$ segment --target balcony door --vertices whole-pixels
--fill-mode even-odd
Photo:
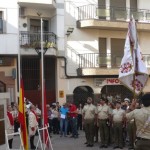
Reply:
[[[40,32],[41,30],[41,20],[39,19],[30,19],[30,31],[33,32]],[[48,20],[43,20],[43,30],[44,32],[48,32],[49,30],[49,24]]]
[[[97,14],[99,19],[106,19],[107,12],[106,9],[106,0],[98,0],[98,5]]]
[[[125,39],[112,38],[111,41],[111,66],[114,67],[119,67],[121,63],[121,60],[123,56],[124,52]]]
[[[122,20],[120,21],[124,20],[123,21],[127,19],[126,3],[126,0],[110,0],[111,15],[111,20]]]
[[[106,49],[107,45],[107,39],[105,38],[99,38],[99,66],[102,67],[107,67],[107,47]]]

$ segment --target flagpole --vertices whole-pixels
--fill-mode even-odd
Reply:
[[[44,57],[43,42],[43,20],[41,16],[41,88],[42,102],[42,124],[44,129],[44,123],[45,121],[44,118],[45,120],[44,115]],[[45,137],[44,132],[43,130],[43,143],[45,141]]]
[[[21,55],[21,52],[20,52],[20,43],[19,43],[19,38],[20,36],[19,36],[19,8],[21,7],[18,5],[18,35],[17,38],[18,38],[18,86],[19,86],[18,90],[17,90],[20,93],[20,80],[21,80],[21,58],[20,57],[22,57],[20,56]],[[18,95],[18,94],[17,95]],[[18,96],[17,97],[18,97]]]
[[[135,37],[134,42],[134,48],[133,46],[135,57],[135,61],[134,59],[135,63],[134,61],[135,65],[133,66],[135,66],[134,71],[134,75],[133,78],[134,76],[133,82],[134,80],[134,99],[136,99],[136,93],[135,89],[136,91],[135,82],[137,71],[138,68],[136,67],[138,67],[137,62],[138,64],[137,59],[137,53],[138,43],[137,39],[138,41],[137,34],[137,28],[135,20],[134,20],[134,24],[135,28],[133,29],[135,29],[134,33],[135,31],[135,35],[134,39]],[[134,19],[133,17],[131,18]]]

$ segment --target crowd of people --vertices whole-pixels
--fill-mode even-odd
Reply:
[[[49,125],[49,134],[52,138],[52,133],[57,134],[61,137],[66,137],[70,136],[72,138],[79,138],[78,130],[84,130],[86,142],[84,144],[88,147],[93,147],[95,142],[100,142],[100,148],[106,148],[112,144],[114,149],[118,148],[123,149],[124,146],[128,146],[129,149],[134,149],[134,144],[136,140],[139,141],[135,144],[138,145],[141,139],[144,144],[144,150],[147,150],[147,146],[150,146],[149,144],[150,134],[150,94],[147,95],[143,99],[142,103],[134,99],[131,101],[128,97],[121,101],[120,97],[116,97],[116,101],[111,101],[111,96],[109,95],[106,97],[101,97],[97,104],[93,104],[93,99],[90,97],[87,98],[87,102],[82,106],[82,103],[77,106],[72,102],[64,103],[61,107],[58,102],[51,104],[52,105],[47,104],[47,117]],[[27,111],[27,118],[28,130],[30,138],[30,148],[35,149],[34,141],[34,137],[37,132],[37,126],[41,127],[41,111],[36,104],[36,106],[26,101]],[[17,119],[18,113],[17,106],[15,105],[12,106],[8,105],[7,118],[8,122],[7,127],[9,134],[13,129],[16,133],[19,127],[19,123]],[[13,137],[8,138],[9,147],[12,148]],[[140,150],[139,146],[135,146],[138,148],[135,150]],[[137,114],[138,116],[143,118],[138,118]]]

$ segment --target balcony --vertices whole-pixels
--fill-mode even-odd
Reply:
[[[127,30],[128,24],[128,22],[132,16],[132,14],[137,22],[137,29],[141,31],[150,31],[150,10],[140,9],[131,9],[127,8],[111,7],[98,6],[94,5],[91,4],[91,5],[82,6],[78,7],[78,16],[77,27],[80,28],[94,28],[112,30]]]
[[[4,19],[0,18],[0,33],[3,33],[3,20]]]
[[[36,49],[41,48],[41,33],[37,32],[36,33],[21,31],[20,34],[20,47],[26,49]],[[44,32],[43,35],[43,48],[47,48],[45,49],[52,48],[57,49],[56,39],[56,35],[52,32]]]
[[[18,4],[22,7],[26,7],[38,9],[51,9],[54,8],[52,9],[56,8],[56,1],[54,0],[18,0]]]
[[[80,76],[99,76],[97,75],[107,76],[111,75],[114,76],[118,75],[118,70],[120,66],[121,62],[123,56],[121,56],[109,53],[110,54],[104,54],[92,53],[89,53],[85,54],[78,54],[79,57],[78,61],[79,59],[78,65],[79,63],[79,68],[77,70],[77,74]],[[143,55],[143,58],[147,68],[148,68],[150,74],[150,55],[145,55],[147,54]]]

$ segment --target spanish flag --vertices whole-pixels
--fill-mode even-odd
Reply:
[[[27,150],[28,150],[28,137],[27,132],[26,119],[25,112],[24,97],[24,92],[23,81],[21,78],[20,89],[20,93],[19,106],[19,110],[18,119],[20,124],[21,134],[23,142],[24,149]]]

